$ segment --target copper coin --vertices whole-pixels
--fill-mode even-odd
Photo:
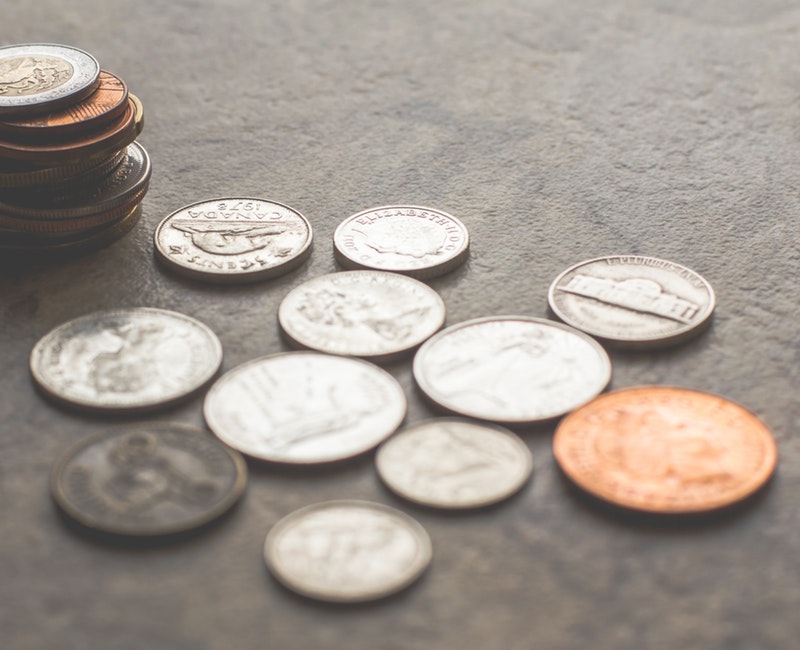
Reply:
[[[731,505],[746,498],[765,484],[774,471],[777,460],[776,444],[769,430],[754,414],[725,398],[692,390],[673,387],[643,386],[616,391],[600,396],[564,418],[556,432],[553,444],[556,459],[566,475],[582,488],[601,499],[626,508],[663,514],[685,514],[709,511]]]

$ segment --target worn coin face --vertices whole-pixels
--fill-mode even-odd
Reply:
[[[419,281],[393,273],[363,270],[334,273],[314,278],[293,289],[283,300],[278,311],[278,320],[283,333],[295,347],[308,348],[340,355],[364,357],[376,361],[388,361],[409,352],[441,328],[445,319],[445,306],[440,296],[431,288]]]
[[[556,418],[585,403],[602,391],[610,381],[611,367],[608,356],[601,346],[591,338],[567,326],[546,320],[521,316],[497,316],[475,319],[454,325],[433,336],[418,351],[414,359],[413,372],[418,386],[430,400],[446,410],[470,417],[504,423],[529,424]]]
[[[262,280],[283,274],[302,264],[311,252],[312,232],[310,224],[302,214],[290,207],[273,201],[251,198],[221,198],[191,204],[167,216],[159,225],[154,233],[155,249],[158,258],[175,271],[191,277],[214,282],[245,282]]]
[[[469,240],[468,231],[460,220],[442,211],[418,206],[386,206],[363,211],[348,218],[339,225],[334,234],[335,255],[340,264],[346,268],[364,268],[396,272],[419,278],[431,278],[446,273],[463,263],[468,254]]]
[[[777,459],[776,445],[770,432],[757,417],[742,407],[721,397],[682,388],[655,386],[646,386],[615,391],[599,397],[566,417],[559,425],[553,443],[555,457],[566,475],[581,487],[601,499],[623,507],[656,513],[686,514],[717,509],[740,501],[762,487],[773,473]]]
[[[431,561],[432,549],[429,536],[419,523],[401,511],[374,502],[341,500],[325,502],[306,507],[289,514],[272,527],[266,538],[264,552],[266,564],[274,576],[287,587],[305,596],[325,601],[344,602],[358,602],[378,599],[402,590],[419,578]]]
[[[361,360],[309,352],[291,352],[264,357],[243,364],[223,375],[208,392],[204,406],[205,419],[212,431],[226,443],[250,456],[273,462],[299,464],[322,463],[352,457],[373,448],[394,432],[405,417],[406,399],[401,386],[390,374],[375,365]]]
[[[376,455],[376,466],[380,477],[389,488],[402,497],[421,504],[440,508],[457,509],[479,507],[498,502],[517,492],[530,477],[533,467],[532,457],[528,448],[517,435],[503,428],[456,418],[438,418],[417,423],[402,430],[383,443]]]
[[[192,318],[176,312],[150,308],[133,308],[96,312],[70,321],[52,330],[35,345],[31,354],[30,365],[33,378],[44,393],[57,401],[85,409],[128,412],[151,409],[171,404],[192,394],[203,386],[215,375],[222,361],[222,349],[219,339],[207,326]]]
[[[156,423],[138,425],[90,436],[70,448],[54,466],[51,477],[51,490],[55,501],[66,514],[88,528],[113,534],[135,536],[153,536],[173,534],[196,528],[216,519],[234,505],[244,491],[246,480],[246,465],[241,455],[199,429],[173,423]]]
[[[715,296],[711,285],[697,273],[679,264],[655,258],[632,256],[611,256],[584,261],[568,269],[556,278],[549,289],[549,304],[556,316],[574,327],[618,346],[650,348],[675,344],[697,334],[710,324],[715,304]]]

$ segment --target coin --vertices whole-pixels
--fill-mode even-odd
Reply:
[[[201,430],[174,423],[154,423],[137,425],[89,436],[68,449],[53,467],[51,478],[51,495],[64,513],[84,526],[94,530],[125,536],[157,536],[184,532],[201,526],[219,517],[233,506],[242,494],[246,483],[246,464],[241,456]]]
[[[627,508],[655,513],[687,514],[708,511],[731,505],[751,495],[766,483],[774,471],[777,460],[776,444],[769,430],[754,414],[725,398],[688,389],[662,386],[644,386],[615,391],[601,396],[566,417],[559,425],[553,443],[555,457],[565,474],[580,487],[603,500]]]
[[[555,279],[549,290],[549,304],[556,316],[563,321],[589,334],[620,347],[651,348],[679,343],[703,331],[710,323],[715,304],[715,296],[711,285],[697,273],[679,264],[651,257],[618,255],[587,260],[569,268]]]
[[[405,428],[381,445],[375,458],[378,475],[390,489],[404,498],[421,504],[440,508],[457,509],[480,507],[501,501],[518,491],[529,480],[533,467],[532,457],[528,448],[520,438],[507,429],[456,418],[438,418],[420,422]]]
[[[265,539],[264,555],[267,566],[277,580],[293,591],[314,599],[337,602],[360,602],[378,599],[395,593],[407,587],[420,577],[431,561],[432,549],[429,535],[418,522],[403,512],[378,503],[351,500],[322,502],[302,508],[284,517],[271,528]]]
[[[312,236],[311,226],[304,216],[291,207],[272,201],[253,198],[220,198],[190,204],[165,217],[157,228],[154,235],[155,250],[158,258],[176,272],[192,277],[214,282],[246,282],[275,277],[294,269],[305,261],[311,252]]]
[[[469,238],[467,229],[457,218],[442,211],[418,206],[385,206],[360,212],[344,220],[337,228],[334,234],[335,257],[344,268],[362,268],[396,272],[419,278],[430,278],[449,272],[464,262],[468,254]]]
[[[435,335],[420,347],[414,359],[413,372],[418,386],[429,399],[443,409],[469,417],[505,423],[530,424],[556,418],[585,403],[602,391],[610,381],[611,367],[608,356],[601,346],[588,336],[567,326],[546,320],[521,316],[496,316],[470,320],[451,326]]]
[[[278,320],[283,333],[295,347],[314,349],[328,353],[369,358],[374,361],[389,361],[410,352],[442,327],[445,319],[445,306],[440,296],[431,288],[419,281],[393,273],[361,270],[335,273],[316,277],[291,290],[279,305]]]
[[[74,164],[51,167],[43,167],[27,163],[22,163],[0,159],[0,188],[31,188],[38,185],[38,190],[44,189],[46,192],[55,187],[59,187],[67,183],[82,184],[89,184],[106,176],[117,167],[126,156],[126,150],[116,152],[109,157],[104,159],[90,158]]]
[[[33,377],[40,389],[48,396],[61,403],[93,410],[127,412],[146,410],[169,405],[187,397],[205,385],[218,370],[222,360],[222,349],[219,339],[208,327],[196,320],[180,313],[154,308],[133,308],[96,312],[74,319],[52,330],[35,345],[31,354],[30,365]]]
[[[405,417],[406,399],[401,386],[390,374],[375,365],[361,360],[309,352],[288,352],[260,358],[243,364],[223,375],[210,389],[204,402],[204,415],[209,428],[225,443],[250,456],[273,462],[296,464],[324,463],[351,457],[372,449],[395,431]]]

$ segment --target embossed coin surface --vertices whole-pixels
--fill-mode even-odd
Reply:
[[[204,413],[207,424],[220,439],[247,455],[273,462],[302,464],[327,462],[352,457],[376,446],[395,431],[406,414],[406,398],[400,385],[391,375],[375,365],[361,360],[309,352],[291,352],[260,358],[241,365],[225,374],[212,387],[205,398]]]
[[[532,456],[524,442],[515,434],[503,428],[455,418],[439,418],[423,421],[405,428],[385,442],[378,451],[375,458],[377,470],[384,483],[397,494],[415,502],[435,507],[459,509],[483,506],[497,502],[517,492],[529,478],[533,468]]]
[[[120,535],[152,536],[178,533],[204,525],[226,512],[241,497],[246,481],[246,465],[242,456],[201,430],[173,423],[155,423],[128,427],[88,437],[70,448],[54,466],[51,477],[51,491],[56,502],[65,513],[88,528]]]
[[[65,323],[48,333],[35,345],[31,354],[30,365],[33,378],[44,393],[57,401],[87,409],[125,412],[151,409],[177,402],[204,386],[216,373],[222,361],[222,349],[219,339],[208,327],[196,320],[180,313],[152,308],[135,308],[96,312]]]
[[[251,198],[221,198],[191,204],[167,216],[159,225],[154,234],[155,248],[158,258],[175,271],[192,277],[215,282],[241,282],[256,281],[281,275],[301,265],[311,252],[312,236],[311,226],[305,217],[291,207],[273,201]]]
[[[582,488],[601,499],[623,507],[656,513],[685,514],[712,510],[733,504],[749,496],[766,483],[776,467],[777,449],[771,433],[757,417],[739,405],[718,396],[676,387],[645,386],[615,391],[599,397],[566,417],[559,425],[553,443],[555,457],[566,475]]]
[[[305,507],[286,516],[273,526],[266,537],[264,552],[266,564],[274,576],[287,587],[305,596],[325,601],[352,602],[375,600],[402,590],[419,578],[431,561],[432,549],[429,536],[419,523],[401,511],[374,502],[341,500],[325,502]]]
[[[679,264],[651,257],[635,256],[610,256],[582,262],[568,269],[556,278],[549,289],[549,304],[556,316],[565,322],[589,334],[620,346],[650,348],[675,344],[701,332],[710,323],[715,304],[715,296],[711,285],[697,273]]]
[[[284,334],[296,347],[307,348],[335,354],[363,357],[378,361],[390,360],[410,351],[441,328],[445,319],[445,306],[440,296],[432,289],[418,280],[387,272],[362,270],[335,273],[317,277],[298,286],[285,297],[278,310],[278,320]]]
[[[468,231],[460,220],[442,211],[418,206],[386,206],[363,211],[348,218],[339,225],[334,234],[335,255],[340,264],[346,268],[365,268],[396,272],[419,278],[429,278],[446,273],[463,263],[468,254],[469,240]]]

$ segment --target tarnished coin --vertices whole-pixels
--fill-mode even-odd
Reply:
[[[361,360],[308,352],[291,352],[264,357],[243,364],[223,375],[210,389],[204,402],[204,415],[209,428],[227,444],[250,456],[273,462],[300,464],[324,463],[351,457],[373,448],[394,432],[405,417],[406,399],[401,386],[389,373],[374,365]]]
[[[291,590],[314,599],[337,602],[360,602],[378,599],[395,593],[407,587],[420,577],[431,561],[432,549],[429,535],[417,521],[400,511],[381,504],[366,501],[342,500],[319,503],[302,508],[286,516],[271,528],[265,540],[264,555],[268,568],[279,581]]]
[[[126,156],[126,151],[119,151],[104,159],[89,158],[76,164],[50,167],[42,167],[28,163],[21,163],[0,158],[0,189],[9,188],[13,189],[30,188],[36,186],[47,191],[66,184],[85,185],[94,184],[115,169]]]
[[[305,261],[311,252],[312,232],[310,224],[302,214],[290,207],[277,202],[253,198],[220,198],[191,204],[167,216],[158,226],[154,235],[155,250],[158,258],[175,271],[191,277],[214,282],[250,282],[275,277],[294,269]]]
[[[152,409],[174,403],[197,391],[215,375],[222,361],[221,342],[209,328],[197,320],[176,312],[151,308],[133,308],[96,312],[70,321],[49,332],[34,346],[30,360],[31,372],[36,383],[45,394],[58,401],[69,405],[95,410],[128,412]]]
[[[655,258],[631,255],[627,256],[611,256],[584,261],[566,270],[554,280],[549,291],[549,304],[556,316],[570,325],[619,347],[654,348],[678,343],[699,333],[710,324],[715,304],[715,296],[711,285],[697,273],[679,264]]]
[[[58,506],[73,519],[91,529],[119,535],[136,536],[155,536],[179,533],[199,527],[221,516],[240,498],[246,483],[246,465],[241,455],[199,429],[173,423],[155,423],[138,425],[93,435],[72,446],[54,465],[51,476],[51,492]]]
[[[334,234],[334,248],[337,261],[346,268],[364,268],[396,272],[418,278],[430,278],[449,272],[464,262],[468,254],[469,240],[468,231],[460,220],[442,211],[418,206],[386,206],[363,211],[348,218],[339,225]]]
[[[769,430],[756,416],[737,404],[718,396],[676,387],[646,386],[620,390],[603,395],[570,414],[559,424],[553,443],[555,457],[565,474],[582,488],[599,498],[623,507],[656,513],[686,514],[707,511],[731,505],[751,495],[766,483],[774,471],[777,460],[776,444]]]
[[[611,367],[608,356],[601,346],[588,336],[567,326],[547,320],[520,316],[496,316],[466,321],[452,326],[433,336],[418,351],[414,359],[413,372],[418,386],[430,400],[446,410],[470,417],[504,423],[529,424],[558,417],[587,402],[601,392],[610,381]]]
[[[440,508],[457,509],[480,507],[501,501],[518,491],[530,477],[533,467],[532,457],[528,448],[517,435],[503,428],[456,418],[439,418],[423,421],[405,428],[385,442],[378,450],[375,460],[379,476],[388,487],[402,497],[421,504]]]
[[[393,273],[363,270],[336,273],[320,276],[305,282],[289,292],[279,306],[278,319],[283,333],[294,346],[336,354],[368,358],[374,361],[388,361],[411,351],[441,328],[445,320],[445,306],[440,296],[431,288],[419,281]]]

